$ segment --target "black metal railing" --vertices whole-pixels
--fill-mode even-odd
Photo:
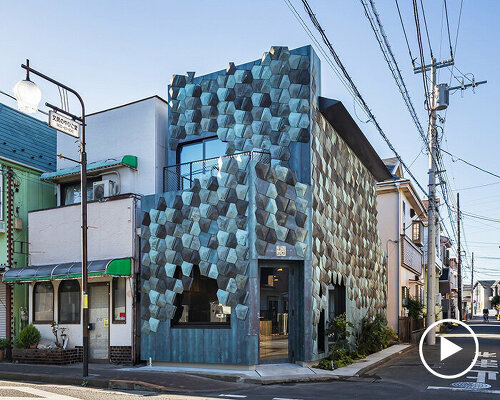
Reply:
[[[255,160],[269,164],[271,160],[270,153],[254,151],[244,152],[226,156],[217,157],[189,162],[168,166],[164,168],[163,177],[163,185],[164,192],[176,191],[189,189],[194,181],[207,173],[211,176],[215,176],[219,173],[220,167],[224,161],[229,158],[242,158],[247,157],[251,160]]]

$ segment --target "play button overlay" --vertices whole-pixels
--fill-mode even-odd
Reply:
[[[462,350],[462,347],[460,347],[444,337],[440,337],[440,361],[442,361]]]
[[[444,379],[455,379],[468,373],[476,364],[479,353],[479,345],[477,337],[472,329],[466,323],[453,319],[444,319],[435,322],[424,331],[419,344],[419,353],[422,363],[429,372],[435,376]],[[425,344],[427,336],[431,329],[434,329],[436,333],[436,344],[431,346]]]

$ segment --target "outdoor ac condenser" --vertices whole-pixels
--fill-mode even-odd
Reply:
[[[93,199],[96,200],[101,200],[101,199],[115,195],[115,182],[111,180],[101,180],[103,181],[94,182],[93,185]]]

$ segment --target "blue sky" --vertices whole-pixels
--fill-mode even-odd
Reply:
[[[257,58],[272,45],[285,45],[292,48],[310,44],[310,40],[283,1],[192,0],[174,1],[47,1],[27,0],[20,2],[0,0],[0,36],[0,90],[11,93],[13,85],[24,76],[19,65],[28,57],[32,66],[75,88],[84,97],[89,113],[157,94],[166,98],[168,82],[172,74],[195,70],[199,75],[224,68],[230,60],[240,64]],[[500,2],[493,0],[464,0],[455,63],[461,72],[474,74],[477,80],[488,80],[487,85],[451,96],[442,146],[452,153],[498,174],[500,170],[496,116],[500,89],[498,79]],[[359,1],[335,0],[310,0],[310,4],[340,57],[389,138],[422,184],[426,187],[428,162],[422,151],[422,143],[384,60]],[[451,188],[460,190],[462,210],[500,219],[500,180],[476,170],[444,155]],[[426,124],[421,76],[413,73],[394,1],[378,0],[376,5],[422,123]],[[500,260],[490,260],[479,257],[500,257],[500,223],[464,218],[468,255],[475,251],[477,271],[484,270],[478,277],[494,279],[484,269],[500,269]],[[366,119],[362,111],[353,107],[353,100],[326,63],[322,59],[322,95],[342,100],[353,115],[359,115],[358,123],[381,156],[391,157],[392,153],[372,125],[361,122]],[[442,24],[443,1],[424,0],[431,42],[435,56],[442,59],[449,56],[446,24]],[[399,0],[412,51],[415,57],[418,52],[410,0]],[[454,46],[460,0],[447,0],[452,40]],[[38,81],[47,102],[58,103],[58,91]],[[438,82],[450,82],[450,69],[441,69]],[[300,0],[291,1],[307,22]],[[7,97],[0,95],[0,101],[14,105]]]

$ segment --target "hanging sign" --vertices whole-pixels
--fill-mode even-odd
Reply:
[[[49,126],[59,131],[79,139],[79,124],[71,119],[63,116],[53,111],[49,111]]]

